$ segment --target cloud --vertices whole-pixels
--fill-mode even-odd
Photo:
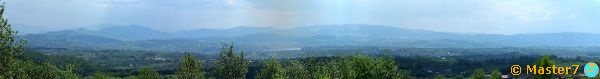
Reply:
[[[501,1],[491,0],[7,0],[7,17],[14,24],[20,24],[32,27],[57,28],[52,30],[83,28],[87,28],[94,25],[103,24],[132,25],[140,25],[164,31],[172,31],[202,28],[215,28],[219,29],[230,28],[237,26],[251,26],[284,28],[300,26],[342,24],[364,24],[381,25],[449,32],[482,33],[508,34],[523,33],[558,32],[582,32],[599,33],[591,29],[600,29],[595,21],[600,20],[600,6],[599,1],[557,1],[535,0],[505,0]]]
[[[98,5],[96,1],[71,0],[54,1],[56,0],[7,0],[6,3],[7,10],[5,16],[9,19],[12,24],[25,24],[35,26],[42,28],[46,28],[55,27],[58,29],[75,28],[81,25],[93,24],[102,20],[99,20],[105,17],[101,14],[103,14],[105,9]]]
[[[502,34],[523,33],[535,31],[535,28],[542,28],[548,26],[539,26],[533,25],[539,23],[546,23],[546,21],[551,20],[560,13],[555,8],[548,4],[543,2],[539,2],[532,0],[513,0],[503,1],[481,0],[470,3],[463,3],[447,4],[453,2],[448,2],[434,5],[450,5],[448,6],[437,6],[430,9],[420,10],[423,12],[418,12],[414,14],[408,14],[412,15],[409,20],[402,22],[402,24],[406,24],[413,28],[422,29],[428,29],[438,31],[458,32],[475,33],[498,33]]]

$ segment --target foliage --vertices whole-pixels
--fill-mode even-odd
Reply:
[[[585,78],[592,79],[600,79],[600,76],[596,76],[592,78],[587,77]],[[575,78],[570,78],[573,79]],[[570,77],[572,77],[571,75]],[[581,79],[583,79],[582,77]]]
[[[284,77],[283,69],[277,60],[273,59],[269,59],[268,61],[263,64],[261,69],[259,73],[258,74],[257,79],[283,79]]]
[[[74,64],[68,64],[66,65],[65,76],[64,74],[65,78],[66,79],[79,79],[78,75],[75,73],[76,67]]]
[[[180,65],[176,72],[177,78],[182,79],[204,79],[205,77],[204,73],[201,68],[200,63],[191,53],[186,53],[182,60]]]
[[[309,71],[309,75],[308,78],[311,79],[332,79],[336,74],[332,73],[336,71],[336,68],[334,68],[336,64],[337,63],[331,62],[331,61],[336,58],[325,58],[313,57],[309,57],[311,58],[307,58],[304,60],[306,67],[307,65],[307,70]]]
[[[356,67],[356,72],[361,72],[363,73],[359,73],[356,78],[363,79],[373,78],[380,79],[384,79],[403,78],[407,78],[405,77],[401,77],[402,74],[399,72],[397,66],[394,61],[391,57],[392,56],[385,56],[381,58],[377,59],[368,57],[369,56],[356,55],[358,56],[353,56],[352,59],[354,62],[354,67]]]
[[[60,79],[62,76],[62,74],[59,69],[52,65],[48,63],[42,63],[44,64],[35,65],[33,66],[35,67],[29,68],[33,70],[28,72],[30,72],[34,74],[36,75],[31,75],[32,77],[30,78],[35,79]],[[34,64],[33,62],[29,62],[29,63]]]
[[[373,59],[369,57],[361,55],[357,55],[352,57],[352,61],[355,63],[354,67],[356,67],[356,71],[358,72],[362,72],[363,73],[359,73],[356,78],[363,79],[371,78],[375,78],[376,76],[375,70],[377,66],[376,61]]]
[[[491,74],[491,78],[489,79],[501,79],[502,77],[502,73],[497,70],[493,70]]]
[[[330,69],[331,68],[327,67],[328,66],[324,64],[320,64],[315,67],[312,67],[317,69],[313,72],[312,73],[312,79],[332,79],[331,76]]]
[[[110,76],[107,74],[103,72],[97,71],[94,75],[94,76],[90,78],[92,79],[110,79]]]
[[[339,78],[344,79],[352,79],[356,78],[358,72],[354,71],[357,69],[354,66],[354,62],[348,57],[343,57],[339,59],[339,65],[341,73],[342,76]]]
[[[21,55],[24,50],[23,48],[24,42],[25,44],[24,40],[20,40],[16,38],[17,32],[13,30],[11,26],[8,22],[6,18],[5,20],[4,17],[5,8],[4,4],[1,4],[0,7],[0,76],[4,78],[10,78],[8,79],[15,78],[24,77],[28,76],[24,74],[19,74],[19,72],[24,72],[24,68],[19,68],[24,66],[18,66],[23,63],[23,61],[18,59],[17,57]]]
[[[448,79],[443,75],[436,75],[434,79]]]
[[[467,72],[472,71],[470,68],[484,67],[494,69],[501,68],[504,66],[497,67],[498,64],[519,63],[530,63],[542,57],[533,55],[515,55],[498,54],[494,55],[478,55],[456,56],[452,57],[452,59],[440,60],[435,57],[405,56],[395,56],[392,58],[395,63],[403,63],[401,64],[396,64],[398,68],[399,79],[411,79],[412,76],[417,76],[412,78],[432,78],[438,74],[442,74],[447,77],[462,79],[462,76],[469,76],[470,73],[461,74],[444,72],[445,71],[440,69],[452,69],[452,72]],[[104,50],[95,50],[91,52],[85,51],[78,53],[73,53],[69,52],[57,54],[52,54],[45,56],[36,56],[31,59],[34,60],[47,60],[47,58],[51,58],[53,64],[61,64],[53,61],[59,61],[72,60],[70,59],[63,59],[73,55],[78,58],[82,55],[89,55],[93,56],[104,55],[101,57],[115,57],[124,58],[131,57],[131,59],[140,59],[133,61],[112,61],[113,60],[130,60],[128,59],[117,59],[107,58],[111,61],[106,61],[108,63],[113,62],[115,65],[122,64],[129,66],[129,63],[136,65],[149,66],[157,68],[162,68],[160,74],[167,74],[163,77],[176,78],[175,73],[179,63],[165,63],[162,61],[152,60],[158,56],[161,58],[173,58],[173,60],[168,60],[164,62],[173,62],[183,57],[184,53],[156,53],[149,51],[143,51],[139,52],[123,50],[124,51]],[[318,57],[290,58],[276,59],[279,60],[287,60],[289,59],[297,61],[303,66],[309,79],[316,78],[334,78],[345,79],[344,74],[347,71],[356,71],[355,75],[368,73],[358,72],[353,56],[363,56],[374,62],[373,67],[384,68],[383,65],[376,65],[383,61],[385,56],[370,54],[366,55],[344,56]],[[115,77],[126,77],[136,75],[134,72],[140,68],[130,70],[118,68],[111,68],[115,66],[104,66],[96,69],[108,72]],[[202,65],[203,67],[207,67],[205,72],[207,72],[207,78],[213,78],[218,77],[218,73],[216,71],[216,62],[219,60],[210,60],[208,57],[206,62],[211,64]],[[248,78],[256,78],[256,74],[261,67],[259,63],[252,63],[248,69],[250,70]],[[81,73],[91,73],[88,71],[84,71],[79,69],[90,69],[89,66],[80,66],[77,72],[81,76],[86,76],[93,75],[93,73],[86,75]],[[286,74],[285,78],[290,78],[287,74],[289,63],[283,63],[284,68]],[[211,57],[218,58],[217,55],[213,56],[197,54],[194,56]],[[556,61],[568,62],[572,62],[575,60],[564,59],[560,59]],[[89,63],[97,63],[96,60],[101,60],[93,58],[85,61],[93,60]],[[384,69],[375,69],[374,72],[380,73]],[[402,69],[420,69],[410,71]],[[431,70],[435,72],[433,73],[425,71],[426,70]],[[82,59],[72,59],[74,60],[89,59],[87,58],[80,58]],[[353,64],[344,64],[344,62],[348,62]],[[344,66],[352,68],[344,69]],[[46,52],[40,55],[48,54]],[[152,63],[150,64],[142,64],[144,63]],[[103,64],[95,64],[99,66]]]
[[[160,77],[159,73],[155,71],[155,70],[150,67],[146,67],[141,69],[140,70],[138,77],[139,75],[139,79],[160,79]],[[201,75],[203,75],[202,73]]]
[[[389,55],[386,55],[379,59],[379,63],[378,63],[381,67],[381,69],[379,73],[379,76],[380,74],[382,78],[387,79],[399,78],[400,76],[400,74],[399,74],[397,66],[392,58],[392,56],[388,54]]]
[[[485,71],[482,69],[475,69],[473,73],[471,74],[470,78],[473,79],[484,79],[485,77]]]
[[[285,67],[284,72],[286,78],[289,79],[307,79],[308,77],[308,72],[305,66],[297,60],[293,60],[289,61],[287,66]]]
[[[139,78],[135,76],[128,76],[124,78],[121,79],[145,79],[143,78]]]
[[[216,65],[216,69],[218,74],[218,77],[224,79],[245,79],[246,75],[248,72],[248,63],[244,57],[244,55],[242,51],[240,55],[238,55],[234,54],[234,49],[232,44],[223,44],[223,48],[220,49],[219,60]]]
[[[544,56],[536,62],[536,66],[541,67],[547,68],[548,67],[553,67],[551,66],[555,65],[553,61],[550,58],[550,56],[546,55]],[[545,74],[541,75],[533,75],[533,78],[536,79],[550,79],[554,78],[554,75],[552,74]]]
[[[399,75],[398,79],[411,79],[411,72],[407,70],[401,70],[399,71]]]

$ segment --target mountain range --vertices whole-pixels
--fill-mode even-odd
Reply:
[[[134,25],[126,26],[110,26],[95,30],[83,29],[56,31],[43,33],[22,35],[21,37],[28,41],[27,46],[31,48],[57,48],[80,49],[128,49],[141,50],[164,51],[214,51],[219,48],[221,43],[234,43],[239,49],[254,50],[269,50],[292,49],[308,47],[331,46],[362,46],[385,47],[404,47],[427,48],[483,48],[506,47],[575,47],[600,46],[600,34],[580,33],[574,33],[570,32],[558,33],[518,34],[511,35],[491,34],[458,33],[446,32],[438,32],[425,30],[407,29],[387,26],[369,25],[354,24],[352,25],[322,25],[308,26],[284,29],[261,27],[256,27],[244,26],[228,29],[199,29],[186,31],[168,32],[163,32],[141,26]]]

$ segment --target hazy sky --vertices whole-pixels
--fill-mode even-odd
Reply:
[[[312,25],[359,24],[381,25],[417,29],[448,32],[479,33],[507,34],[526,33],[573,32],[600,33],[600,0],[6,0],[7,9],[6,18],[20,30],[27,33],[80,28],[98,28],[98,25],[106,24],[127,25],[139,25],[163,31],[173,31],[203,28],[214,28],[218,29],[231,28],[237,26],[275,27],[282,28]]]

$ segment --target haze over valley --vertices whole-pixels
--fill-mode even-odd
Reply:
[[[386,26],[358,24],[348,24],[344,25],[320,25],[283,29],[279,28],[257,27],[242,26],[229,29],[197,29],[185,31],[167,32],[159,31],[136,25],[125,26],[109,25],[104,28],[92,30],[86,29],[64,30],[33,34],[26,34],[21,36],[28,41],[28,47],[33,48],[54,48],[77,49],[118,49],[160,51],[172,52],[195,51],[201,52],[206,51],[216,51],[221,43],[232,43],[241,49],[248,51],[300,50],[307,47],[365,47],[396,48],[491,48],[514,47],[535,47],[539,48],[568,47],[574,48],[581,47],[593,47],[600,46],[600,34],[567,32],[552,33],[511,34],[513,35],[493,34],[461,33],[427,31],[426,30],[408,29]]]

